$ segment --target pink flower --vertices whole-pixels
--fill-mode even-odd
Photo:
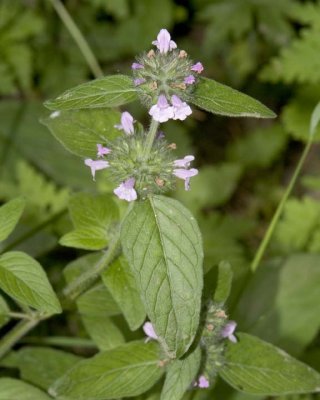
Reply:
[[[204,375],[201,375],[198,380],[197,385],[198,387],[203,388],[208,388],[209,386],[209,382]]]
[[[133,80],[135,86],[138,86],[144,83],[145,83],[146,80],[143,78],[136,78],[138,79],[134,79],[134,82]]]
[[[109,167],[110,166],[108,161],[100,160],[85,159],[85,165],[89,166],[90,167],[93,179],[95,180],[95,173],[97,170],[101,170]]]
[[[157,37],[157,40],[153,41],[152,44],[154,44],[159,49],[160,53],[166,54],[167,52],[172,50],[173,49],[177,48],[177,44],[173,41],[171,39],[170,33],[165,29],[161,29]]]
[[[185,189],[186,191],[190,190],[190,178],[198,174],[198,170],[194,168],[190,168],[192,169],[175,169],[173,170],[173,174],[177,177],[184,180],[185,182]]]
[[[116,128],[122,130],[128,135],[132,135],[134,132],[134,128],[133,124],[134,120],[132,116],[129,112],[126,111],[121,114],[121,124],[115,125]]]
[[[237,341],[237,339],[234,334],[237,324],[235,321],[229,321],[222,330],[221,332],[221,336],[224,338],[228,338],[231,342],[236,343]]]
[[[138,63],[133,63],[131,67],[131,68],[135,70],[138,69],[143,69],[144,67],[142,64]]]
[[[157,340],[158,338],[158,337],[154,330],[153,326],[151,322],[146,322],[143,326],[143,330],[147,336],[146,342],[150,340],[151,339]]]
[[[112,150],[108,148],[101,145],[102,144],[97,144],[97,156],[99,157],[103,157],[105,155],[109,154],[111,151]]]
[[[157,104],[154,105],[150,108],[149,113],[153,118],[156,121],[161,122],[165,122],[174,117],[173,107],[170,106],[165,96],[166,95],[161,94],[158,99]]]
[[[133,201],[137,199],[137,193],[135,189],[134,190],[135,180],[134,178],[129,178],[129,179],[119,185],[113,192],[121,199],[125,200],[129,202]]]
[[[199,75],[204,69],[204,68],[201,62],[198,62],[191,67],[191,71],[194,71],[198,73]]]
[[[184,80],[184,83],[188,85],[190,85],[194,83],[195,81],[195,77],[192,75],[187,76]]]
[[[192,155],[188,155],[181,159],[175,160],[173,164],[174,164],[175,167],[182,168],[189,168],[191,162],[194,161],[195,157]]]
[[[191,115],[192,113],[192,111],[190,107],[187,103],[182,101],[178,96],[174,95],[171,97],[171,101],[173,106],[173,112],[174,114],[173,119],[175,120],[179,119],[180,120],[185,120],[187,116]]]

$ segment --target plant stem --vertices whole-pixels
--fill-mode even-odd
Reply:
[[[10,351],[13,346],[26,334],[38,324],[40,320],[39,318],[35,318],[33,319],[28,319],[21,321],[15,325],[15,327],[4,336],[0,342],[0,358],[1,358]]]
[[[7,315],[12,318],[19,319],[26,319],[30,320],[33,318],[28,314],[26,314],[18,312],[8,312],[8,314]]]
[[[102,271],[113,261],[117,254],[119,250],[120,244],[120,231],[118,230],[105,253],[102,257],[90,270],[86,271],[82,274],[76,279],[69,283],[63,291],[64,296],[72,300],[74,300],[93,284],[97,279]]]
[[[148,132],[146,140],[145,145],[144,155],[143,156],[145,160],[149,157],[152,146],[157,132],[159,126],[159,122],[154,120],[152,117],[150,127]]]
[[[97,348],[97,346],[92,340],[83,338],[63,337],[57,336],[55,337],[27,337],[21,340],[22,343],[31,344],[55,346],[64,347],[76,347]]]
[[[52,223],[56,221],[62,217],[63,215],[67,213],[67,209],[66,208],[62,210],[55,214],[47,220],[42,222],[27,232],[3,249],[1,252],[5,252],[8,251],[17,246],[21,243],[33,236],[40,231]]]
[[[86,40],[63,4],[60,0],[49,0],[71,35],[78,46],[83,55],[93,74],[97,78],[103,77],[103,73],[99,64],[88,44]]]
[[[312,136],[311,136],[306,144],[302,154],[288,185],[282,198],[275,212],[267,230],[259,247],[256,253],[253,261],[251,265],[251,271],[255,272],[259,265],[263,257],[271,238],[278,221],[281,215],[285,205],[290,195],[298,177],[301,171],[301,169],[304,163],[309,151],[312,144]]]

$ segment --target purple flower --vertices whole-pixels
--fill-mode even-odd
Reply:
[[[119,185],[113,192],[121,199],[125,200],[129,202],[133,201],[137,199],[137,193],[134,188],[135,183],[135,179],[133,178],[129,178],[129,179]]]
[[[201,375],[198,380],[197,382],[197,386],[201,388],[208,388],[209,386],[209,382],[205,376],[203,375]]]
[[[149,341],[151,339],[157,340],[158,338],[158,337],[154,330],[153,326],[151,322],[146,322],[143,326],[143,330],[147,336],[147,340],[145,341]]]
[[[134,79],[134,82],[133,80],[135,86],[138,86],[144,83],[145,83],[146,80],[143,78],[136,78],[138,79]]]
[[[173,164],[174,164],[175,167],[182,168],[187,168],[189,167],[191,162],[194,161],[195,157],[192,155],[188,155],[181,159],[175,160]]]
[[[170,33],[165,29],[161,29],[157,37],[157,40],[153,41],[152,44],[154,44],[159,49],[160,53],[166,54],[169,51],[173,49],[177,48],[177,44],[173,41],[171,39]]]
[[[122,130],[128,135],[132,135],[134,133],[134,129],[133,122],[134,120],[131,114],[130,113],[125,111],[121,115],[121,124],[115,125],[115,128]]]
[[[191,71],[194,71],[198,73],[199,75],[204,69],[204,68],[201,62],[198,62],[191,67]]]
[[[177,177],[184,180],[185,182],[185,189],[186,191],[190,190],[190,178],[198,174],[198,170],[194,168],[190,168],[192,169],[175,169],[173,170],[173,174]]]
[[[102,144],[97,144],[97,156],[99,157],[103,157],[105,155],[109,154],[111,151],[112,150],[108,148],[101,145]]]
[[[187,116],[192,114],[192,111],[190,107],[187,103],[182,101],[178,96],[174,95],[171,97],[171,101],[173,106],[173,112],[174,114],[173,119],[175,120],[180,119],[178,120],[182,120],[186,119]]]
[[[236,343],[237,341],[237,339],[234,334],[237,324],[235,321],[229,321],[222,330],[221,333],[222,338],[228,338],[231,342]]]
[[[194,83],[195,81],[195,77],[192,75],[187,76],[184,80],[184,83],[188,85],[190,85]]]
[[[101,170],[109,167],[110,166],[108,161],[100,160],[85,159],[85,165],[89,166],[90,167],[93,179],[95,180],[95,173],[97,170]]]
[[[144,67],[142,64],[138,63],[136,63],[134,62],[131,67],[131,68],[135,70],[138,69],[143,69]]]
[[[161,94],[158,99],[157,104],[154,105],[150,108],[149,113],[153,118],[156,121],[161,122],[165,122],[167,121],[174,116],[173,107],[170,106],[165,96],[166,95]]]

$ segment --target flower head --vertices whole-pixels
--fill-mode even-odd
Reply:
[[[209,386],[209,382],[205,376],[203,375],[201,375],[198,380],[197,382],[197,386],[201,388],[208,388]]]
[[[198,62],[191,67],[191,71],[194,71],[198,73],[199,75],[204,69],[204,68],[201,62]]]
[[[129,178],[129,179],[119,185],[113,192],[121,199],[125,200],[129,202],[133,201],[137,199],[137,193],[135,189],[134,190],[135,180],[134,178]]]
[[[166,54],[167,52],[177,48],[177,44],[173,41],[171,39],[170,33],[165,29],[161,29],[157,37],[157,40],[153,41],[152,44],[154,44],[159,49],[160,53]]]
[[[126,111],[122,113],[121,118],[121,124],[115,125],[116,128],[122,130],[128,135],[132,135],[134,132],[134,128],[133,124],[134,120],[132,116],[129,112]]]
[[[139,63],[133,63],[131,67],[133,70],[142,69],[145,67],[141,64]]]
[[[97,156],[99,157],[103,157],[105,155],[109,154],[111,151],[112,150],[108,148],[103,146],[104,145],[98,144],[97,145]]]
[[[231,342],[236,343],[237,341],[237,339],[234,334],[237,324],[235,321],[229,321],[224,327],[221,332],[222,339],[223,338],[228,338]]]
[[[177,95],[173,95],[171,98],[173,109],[173,114],[174,112],[173,119],[175,120],[179,119],[180,120],[185,120],[188,116],[192,114],[192,111],[190,107],[187,103],[182,101]]]
[[[191,85],[191,84],[195,83],[196,80],[194,76],[190,74],[191,75],[189,75],[184,79],[184,83],[187,85]]]
[[[190,190],[190,178],[198,174],[198,170],[194,168],[190,168],[192,169],[175,169],[173,170],[173,174],[177,177],[184,180],[185,182],[185,189],[186,191]]]
[[[97,170],[101,170],[109,167],[110,166],[108,161],[100,160],[85,159],[85,165],[89,166],[90,167],[93,179],[95,180],[95,173]]]
[[[149,113],[153,118],[155,120],[159,122],[165,122],[172,118],[173,118],[174,114],[173,107],[169,105],[169,104],[164,94],[161,94],[158,99],[157,103],[150,108]]]
[[[157,340],[158,338],[158,337],[154,330],[153,326],[151,322],[146,322],[143,326],[143,330],[147,336],[147,341],[151,339]]]
[[[195,157],[192,155],[188,155],[181,159],[175,160],[173,164],[174,164],[175,167],[182,168],[187,168],[189,167],[191,162],[194,161]]]

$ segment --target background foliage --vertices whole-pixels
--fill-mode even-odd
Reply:
[[[150,46],[150,42],[162,27],[169,29],[177,42],[196,60],[202,60],[206,75],[261,100],[279,115],[275,120],[232,119],[208,114],[198,110],[184,124],[174,121],[166,125],[167,140],[176,143],[178,155],[195,154],[200,173],[193,179],[191,192],[185,192],[182,186],[172,195],[190,209],[198,220],[204,240],[205,286],[211,287],[217,265],[224,260],[231,263],[234,275],[232,293],[228,303],[229,311],[243,332],[253,334],[281,348],[320,371],[320,294],[320,228],[318,131],[301,177],[277,227],[265,261],[255,276],[250,276],[250,263],[296,164],[308,134],[311,113],[320,96],[320,1],[290,0],[161,0],[161,7],[157,0],[67,0],[65,5],[88,41],[105,74],[128,73],[134,56]],[[80,51],[49,2],[0,0],[0,202],[4,203],[22,196],[24,200],[15,200],[12,229],[21,214],[19,223],[10,236],[0,237],[0,251],[14,250],[15,257],[35,257],[39,262],[29,260],[31,270],[43,267],[49,278],[48,285],[40,289],[51,308],[37,298],[38,288],[32,281],[28,290],[34,293],[32,306],[40,311],[59,312],[60,307],[50,285],[59,293],[67,282],[101,254],[85,250],[98,251],[109,241],[109,233],[97,228],[88,241],[82,234],[95,221],[103,221],[103,227],[112,222],[112,216],[103,209],[103,199],[111,190],[103,177],[95,183],[79,158],[67,152],[38,120],[47,116],[42,102],[75,85],[90,80],[93,76]],[[121,272],[125,259],[112,266],[97,284],[77,300],[77,306],[63,305],[67,312],[42,322],[0,363],[0,387],[12,387],[12,380],[22,379],[7,396],[18,399],[31,384],[30,399],[48,399],[44,392],[59,376],[78,360],[101,349],[110,349],[129,340],[143,338],[141,331],[131,332],[145,319],[138,295],[127,301],[114,295],[118,279],[130,286],[133,278]],[[184,399],[249,399],[219,381],[214,391],[191,392]],[[8,308],[15,310],[8,287],[0,296],[0,333],[4,335],[16,323],[4,315]],[[87,203],[101,201],[99,215],[90,216],[89,222],[80,218]],[[278,399],[298,400],[317,399],[319,395],[292,395]],[[128,106],[138,120],[147,120],[136,103]],[[157,399],[157,386],[138,399]],[[131,307],[135,307],[137,319],[132,319]],[[154,358],[151,344],[150,361]],[[257,400],[265,397],[250,396]]]

